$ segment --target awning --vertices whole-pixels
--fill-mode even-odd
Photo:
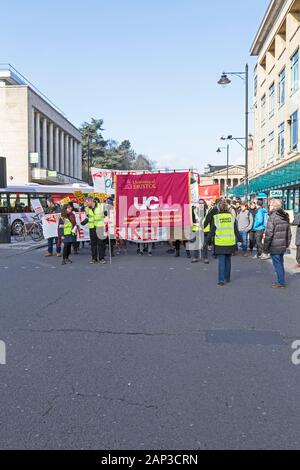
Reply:
[[[249,194],[256,194],[260,192],[267,192],[273,190],[286,188],[286,187],[300,185],[300,160],[290,163],[284,166],[270,171],[249,181]],[[245,194],[245,185],[243,184],[230,190],[230,195],[237,197],[243,197]]]

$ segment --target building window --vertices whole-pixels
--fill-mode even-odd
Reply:
[[[268,162],[270,163],[274,161],[275,155],[275,134],[273,130],[269,135],[269,145],[268,158]]]
[[[285,154],[285,125],[286,124],[282,123],[279,125],[278,132],[278,153],[279,157],[283,159]]]
[[[286,77],[285,68],[284,68],[279,75],[279,105],[282,106],[285,104],[285,79]]]
[[[266,95],[264,95],[261,100],[261,124],[263,125],[265,123],[266,115]]]
[[[291,150],[296,150],[298,147],[298,111],[297,111],[291,115]]]
[[[292,56],[291,61],[291,93],[293,93],[297,91],[299,87],[298,80],[299,82],[299,50],[297,50],[295,54]]]
[[[260,157],[261,168],[262,167],[266,166],[265,165],[265,140],[264,138],[261,142]]]
[[[255,99],[257,97],[258,83],[258,79],[257,74],[254,78],[254,95]]]
[[[275,104],[275,83],[273,83],[269,89],[269,112],[271,118],[274,114]]]

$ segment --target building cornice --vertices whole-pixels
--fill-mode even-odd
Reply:
[[[262,48],[265,43],[267,38],[273,27],[276,20],[286,4],[288,0],[271,0],[265,15],[257,33],[251,48],[250,52],[252,56],[258,56]]]

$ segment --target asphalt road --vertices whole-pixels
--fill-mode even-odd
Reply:
[[[5,341],[7,349],[7,365],[0,365],[0,449],[272,449],[277,448],[294,449],[300,447],[300,366],[293,366],[291,345],[294,339],[300,339],[300,275],[289,275],[289,287],[284,292],[271,289],[273,274],[270,263],[235,257],[233,261],[233,283],[224,289],[216,286],[217,263],[192,265],[183,255],[179,260],[166,254],[166,247],[154,251],[154,258],[138,257],[132,249],[128,256],[116,257],[111,266],[89,266],[88,251],[75,258],[72,266],[62,267],[58,258],[45,259],[41,250],[24,253],[18,251],[0,255],[1,308],[0,319],[0,340]]]

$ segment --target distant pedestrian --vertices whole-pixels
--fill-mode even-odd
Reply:
[[[66,265],[68,263],[73,263],[70,259],[71,249],[72,244],[74,244],[76,237],[77,227],[75,218],[72,212],[72,207],[69,205],[65,205],[62,210],[61,217],[59,223],[59,227],[60,237],[62,241],[64,246],[63,251],[63,256],[62,265]]]
[[[61,257],[61,245],[59,236],[57,234],[57,237],[52,237],[48,238],[48,248],[47,252],[45,256],[47,257],[51,257],[53,256],[54,246],[55,243],[56,247],[56,253],[57,257]],[[52,198],[48,198],[50,199],[47,199],[47,206],[45,210],[45,214],[49,215],[50,214],[55,214],[60,213],[60,206],[56,204]]]
[[[89,228],[90,237],[91,243],[91,247],[92,259],[89,264],[96,264],[99,260],[100,264],[106,264],[105,256],[106,250],[106,242],[107,238],[105,222],[105,217],[107,217],[107,211],[106,211],[103,203],[100,203],[98,199],[89,197],[86,201],[86,214],[87,216],[85,220],[81,222],[81,225],[84,226],[88,224]]]
[[[209,249],[208,240],[211,228],[211,225],[212,219],[210,216],[214,206],[211,200],[207,201],[207,202],[203,200],[203,202],[199,201],[204,207],[204,219],[203,224],[204,240],[203,244],[202,253],[203,260],[205,264],[209,264],[209,258],[208,253]]]
[[[215,252],[219,260],[219,264],[218,285],[223,287],[227,283],[231,283],[231,266],[232,256],[236,249],[237,241],[243,242],[239,233],[237,223],[235,216],[231,214],[228,205],[224,200],[218,204],[218,213],[213,217],[211,230],[209,237],[209,242],[213,242],[215,247]]]
[[[253,217],[250,211],[249,212],[248,204],[246,203],[242,203],[241,208],[237,215],[237,217],[238,229],[243,241],[242,242],[242,249],[244,257],[248,256],[248,241],[249,233],[253,226]]]
[[[296,254],[297,268],[300,268],[300,213],[298,213],[295,218],[293,224],[297,226],[296,237],[296,244],[297,252]]]
[[[264,208],[263,201],[258,199],[257,204],[257,209],[254,221],[253,229],[255,233],[255,239],[257,247],[257,258],[261,257],[263,253],[263,240],[267,222],[267,218],[268,214],[266,209]]]
[[[253,251],[256,243],[255,239],[254,222],[256,216],[257,208],[256,203],[255,201],[251,201],[249,209],[249,211],[251,214],[253,218],[253,225],[249,233],[249,246],[250,254],[253,254]]]
[[[270,215],[268,220],[263,248],[264,253],[269,253],[271,256],[273,264],[277,277],[277,282],[272,286],[275,288],[285,288],[286,284],[284,262],[284,255],[289,247],[292,239],[289,216],[282,208],[282,201],[278,199],[274,199],[270,201]],[[261,258],[265,260],[265,257]]]

